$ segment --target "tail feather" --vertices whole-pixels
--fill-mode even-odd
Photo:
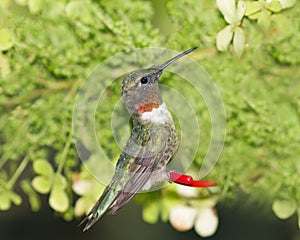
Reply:
[[[100,216],[97,212],[95,213],[90,213],[80,222],[79,226],[80,226],[86,222],[84,229],[83,227],[83,232],[84,232],[91,228],[95,223],[96,222],[98,221],[101,216],[101,214]]]
[[[85,226],[82,231],[86,231],[92,227],[105,213],[109,210],[111,205],[113,202],[115,195],[114,190],[109,187],[107,187],[104,191],[101,196],[97,202],[86,216],[80,223],[78,226],[80,226],[84,224],[86,222]]]
[[[101,203],[100,199],[99,199],[92,209],[83,219],[79,224],[78,227],[86,223],[83,229],[83,232],[86,231],[92,227],[101,217],[105,212],[104,212],[100,215],[98,212],[98,208],[100,207]]]

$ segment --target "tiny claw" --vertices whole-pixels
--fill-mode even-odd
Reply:
[[[214,181],[206,180],[193,180],[193,178],[191,176],[177,173],[173,171],[168,171],[167,169],[167,173],[169,180],[169,182],[174,182],[178,184],[184,185],[192,187],[202,188],[206,188],[214,186],[216,186],[216,183],[212,182]]]

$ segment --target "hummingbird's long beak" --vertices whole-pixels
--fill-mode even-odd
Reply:
[[[174,57],[169,60],[163,64],[154,68],[158,69],[160,71],[161,71],[167,67],[169,65],[180,58],[190,53],[196,49],[198,47],[194,47],[190,49],[189,49]]]

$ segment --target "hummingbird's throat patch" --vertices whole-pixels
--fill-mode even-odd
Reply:
[[[155,103],[145,103],[143,104],[136,104],[135,107],[141,114],[147,112],[153,112],[151,111],[155,108],[159,108],[159,104]]]

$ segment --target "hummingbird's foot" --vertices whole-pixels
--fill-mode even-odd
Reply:
[[[168,180],[170,183],[175,182],[175,183],[187,186],[201,188],[206,188],[214,186],[216,186],[216,183],[212,181],[208,180],[194,180],[191,176],[178,173],[177,173],[174,171],[170,171],[166,170],[166,175],[167,173]]]

